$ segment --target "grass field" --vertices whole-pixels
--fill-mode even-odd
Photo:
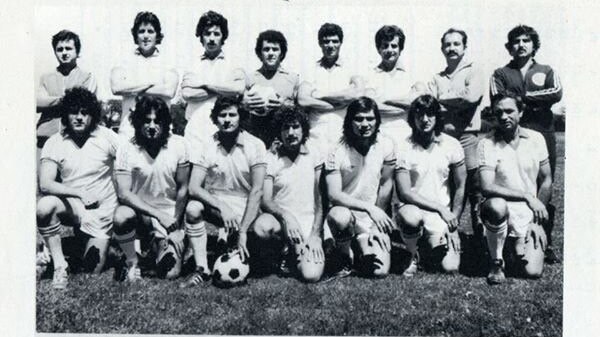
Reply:
[[[507,283],[493,287],[488,286],[484,276],[486,271],[449,276],[434,273],[420,272],[413,278],[406,278],[395,273],[384,279],[369,279],[354,277],[317,284],[304,284],[292,279],[273,276],[250,279],[248,286],[224,290],[210,286],[191,289],[179,289],[177,283],[147,277],[141,283],[129,286],[113,281],[111,271],[98,275],[76,274],[71,276],[69,288],[62,292],[52,291],[49,279],[42,279],[37,286],[37,332],[205,334],[379,335],[493,336],[562,336],[563,264],[546,266],[543,277],[539,281],[509,278]],[[554,231],[555,250],[562,259],[564,200],[564,133],[558,133],[558,158],[554,189],[554,202],[557,207],[556,225]]]

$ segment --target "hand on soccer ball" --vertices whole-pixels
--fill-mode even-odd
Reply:
[[[374,222],[376,227],[378,228],[380,232],[385,233],[389,233],[394,229],[394,224],[390,217],[380,208],[376,206],[372,206],[367,212],[371,218]]]
[[[533,212],[534,218],[534,223],[539,224],[545,223],[549,218],[548,212],[545,206],[540,200],[535,197],[531,196],[528,196],[526,201],[529,207]]]
[[[376,243],[380,246],[381,249],[387,252],[391,251],[391,242],[389,236],[381,233],[375,232],[376,233],[371,233],[369,234],[368,243],[371,247],[372,246]]]
[[[263,99],[254,88],[253,86],[252,88],[244,93],[242,102],[244,106],[251,110],[264,108],[266,102]]]
[[[238,231],[240,227],[238,220],[231,208],[225,204],[224,204],[220,206],[219,212],[225,228],[229,231],[233,230]]]
[[[99,205],[99,201],[97,196],[87,191],[83,191],[80,195],[80,198],[86,209],[90,209],[97,208]]]
[[[325,262],[325,255],[322,246],[322,241],[318,234],[311,234],[308,239],[305,248],[304,255],[308,261],[311,261],[315,263],[320,264]]]
[[[303,238],[300,225],[297,221],[293,216],[284,216],[285,226],[287,236],[290,242],[295,245],[303,243]]]

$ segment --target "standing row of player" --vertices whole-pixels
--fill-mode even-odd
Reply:
[[[384,26],[377,33],[375,39],[382,62],[368,74],[352,73],[341,60],[340,50],[344,37],[341,27],[334,24],[324,24],[317,35],[324,56],[314,65],[314,70],[301,81],[299,76],[282,68],[281,63],[287,51],[287,42],[281,33],[274,31],[262,32],[257,40],[256,52],[262,63],[261,69],[249,74],[231,64],[221,49],[228,35],[227,20],[220,14],[210,11],[201,16],[196,32],[205,52],[184,76],[181,82],[181,94],[187,102],[185,136],[192,148],[215,147],[213,136],[219,128],[210,118],[218,97],[233,97],[243,95],[242,110],[250,111],[247,130],[269,146],[280,130],[270,128],[275,111],[298,104],[306,109],[310,128],[310,140],[321,153],[332,153],[342,134],[348,139],[344,117],[352,102],[366,95],[376,104],[382,131],[398,146],[413,132],[407,125],[407,112],[414,98],[425,93],[432,96],[441,109],[436,131],[442,131],[460,140],[466,163],[466,188],[472,205],[480,205],[479,191],[486,188],[476,188],[478,160],[476,149],[485,82],[482,72],[464,57],[468,37],[462,30],[450,29],[442,37],[442,51],[446,57],[447,67],[427,84],[411,84],[406,71],[397,63],[406,38],[397,26]],[[532,58],[539,47],[539,37],[531,27],[519,26],[510,32],[506,46],[513,59],[508,65],[495,71],[491,83],[492,100],[508,95],[517,97],[526,104],[521,107],[524,125],[542,132],[548,146],[551,168],[555,168],[554,139],[551,107],[561,96],[560,82],[550,67],[537,64]],[[174,96],[179,82],[177,72],[165,66],[156,47],[162,39],[158,18],[153,13],[141,12],[136,18],[131,32],[137,47],[129,59],[111,73],[111,86],[114,93],[123,96],[123,113],[119,132],[128,140],[135,136],[135,128],[129,117],[139,95],[168,100]],[[58,127],[50,131],[46,126],[61,113],[56,107],[66,88],[80,86],[96,90],[92,75],[77,68],[76,59],[81,47],[78,37],[72,33],[63,31],[53,38],[53,45],[59,64],[57,71],[43,76],[38,97],[38,106],[42,112],[37,135],[42,138],[58,131]],[[211,193],[203,196],[199,191],[196,197],[201,203],[188,203],[189,219],[202,219],[207,207],[236,205],[236,201],[210,202]],[[352,221],[343,221],[348,214],[334,207],[328,217],[329,226],[335,228],[360,223],[360,217],[351,216]],[[244,186],[252,196],[261,189],[230,178],[239,171],[218,171],[215,175],[235,187]],[[204,229],[186,226],[192,247],[205,245]],[[248,229],[254,218],[251,213],[234,222],[232,213],[227,212],[225,225]],[[370,219],[380,226],[385,223],[373,208],[369,212],[352,203],[347,208],[366,211]],[[406,202],[427,209],[418,200],[403,195],[394,205]],[[203,266],[205,258],[201,249],[194,249],[197,265]],[[447,225],[453,226],[457,223],[447,214],[438,213]],[[165,216],[155,214],[149,216],[164,226]],[[333,204],[339,195],[328,190],[327,194]],[[453,213],[464,206],[464,198],[460,198],[461,206],[451,205]],[[472,206],[472,221],[477,224],[477,208]],[[177,213],[169,216],[175,218],[183,213],[182,206],[177,205]],[[549,239],[552,221],[547,221],[546,231]],[[410,235],[404,235],[404,241],[410,249]],[[349,253],[343,241],[338,240],[345,254]],[[211,174],[195,178],[201,182]],[[352,155],[340,154],[351,162]],[[553,207],[545,202],[552,215]],[[342,192],[341,201],[348,200]],[[403,223],[412,223],[407,217]],[[125,243],[130,238],[121,238]],[[408,124],[415,123],[408,118]]]

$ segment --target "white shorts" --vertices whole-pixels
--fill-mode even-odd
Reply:
[[[533,212],[528,206],[526,202],[507,202],[508,214],[508,235],[512,237],[525,237],[528,231],[530,225],[533,221]]]
[[[110,239],[112,235],[112,228],[114,212],[118,204],[116,196],[113,196],[108,199],[102,200],[98,208],[90,209],[86,209],[80,198],[74,197],[70,197],[62,200],[67,202],[66,203],[75,219],[74,219],[80,226],[81,231],[95,238],[104,239]]]
[[[446,244],[446,234],[449,230],[448,225],[441,217],[438,212],[433,212],[421,209],[419,209],[422,215],[423,223],[424,233],[430,246],[434,248],[438,246]],[[393,216],[396,223],[398,223],[398,212],[401,208],[408,204],[395,204],[393,208]]]
[[[230,208],[231,208],[239,224],[241,224],[242,220],[246,207],[247,202],[247,198],[238,196],[226,195],[214,195],[217,199],[223,202]]]

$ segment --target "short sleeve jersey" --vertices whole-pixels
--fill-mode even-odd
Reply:
[[[266,152],[265,146],[263,142],[245,131],[241,131],[238,136],[236,143],[228,153],[218,139],[216,133],[205,142],[201,150],[193,153],[191,162],[194,166],[194,169],[199,168],[206,171],[206,177],[204,183],[204,188],[211,193],[217,195],[245,197],[249,195],[251,188],[251,170],[256,167],[266,166],[265,160]]]
[[[458,140],[441,132],[440,136],[436,136],[433,142],[428,148],[424,148],[419,144],[415,143],[410,136],[398,143],[396,170],[404,170],[409,172],[411,183],[411,191],[416,193],[430,200],[435,201],[451,209],[450,186],[450,179],[451,167],[457,167],[464,164],[464,151]]]
[[[342,60],[338,60],[331,68],[325,68],[322,64],[321,60],[318,60],[313,66],[310,72],[306,74],[306,81],[312,84],[313,88],[321,91],[330,92],[345,90],[350,86],[350,82],[352,75],[349,69]],[[310,121],[312,126],[324,124],[337,124],[341,125],[346,112],[346,107],[323,113],[319,113],[309,114]]]
[[[121,65],[127,73],[128,80],[135,82],[150,82],[159,83],[163,82],[166,74],[171,68],[167,66],[164,59],[158,49],[150,57],[144,57],[137,48],[126,57]],[[129,120],[129,116],[132,110],[135,106],[135,95],[124,95],[122,101],[122,109],[121,120],[119,130],[119,134],[123,134],[128,138],[134,136],[134,130]],[[168,100],[166,104],[171,104]]]
[[[478,147],[479,170],[493,170],[495,173],[495,179],[494,183],[507,188],[529,193],[533,195],[537,195],[537,179],[540,167],[548,162],[548,154],[544,138],[540,133],[523,127],[519,127],[519,141],[516,148],[507,143],[493,132],[489,134],[479,142]]]
[[[386,164],[394,167],[396,160],[394,145],[393,141],[389,138],[380,133],[377,140],[371,147],[365,157],[348,144],[341,143],[330,152],[325,162],[325,169],[328,174],[340,174],[342,182],[342,191],[354,198],[367,202],[371,204],[375,204],[378,194],[382,169]]]
[[[289,157],[280,155],[277,153],[269,152],[266,157],[267,168],[266,173],[266,179],[273,179],[273,201],[281,208],[293,214],[298,219],[311,219],[311,223],[314,218],[315,202],[315,193],[314,178],[315,172],[323,167],[323,159],[318,150],[309,144],[302,146],[298,155],[293,162]]]
[[[298,74],[286,70],[285,68],[279,67],[272,78],[268,79],[259,71],[257,70],[250,74],[246,80],[246,87],[247,89],[256,84],[265,87],[272,87],[275,91],[287,105],[292,105],[295,103],[300,83],[300,79]]]
[[[151,206],[169,213],[174,214],[176,201],[177,187],[176,176],[178,168],[189,165],[189,152],[187,143],[181,136],[175,135],[170,135],[166,145],[161,149],[154,159],[141,147],[131,142],[125,142],[120,148],[117,154],[117,160],[115,166],[116,174],[124,174],[131,175],[132,180],[131,191]]]
[[[428,89],[431,95],[438,99],[447,98],[459,98],[473,100],[479,100],[478,105],[473,105],[468,108],[455,108],[447,106],[442,106],[446,121],[458,127],[464,128],[465,131],[479,131],[481,127],[481,110],[485,107],[481,103],[485,88],[485,79],[482,70],[476,66],[473,62],[463,59],[455,71],[451,74],[446,70],[434,75],[432,79],[428,84]]]
[[[97,126],[83,146],[79,147],[68,135],[60,133],[51,136],[42,149],[41,162],[51,161],[57,164],[59,174],[63,184],[71,188],[82,189],[98,197],[101,204],[110,203],[116,203],[116,197],[115,188],[112,180],[113,166],[120,140],[114,132],[102,126]]]

